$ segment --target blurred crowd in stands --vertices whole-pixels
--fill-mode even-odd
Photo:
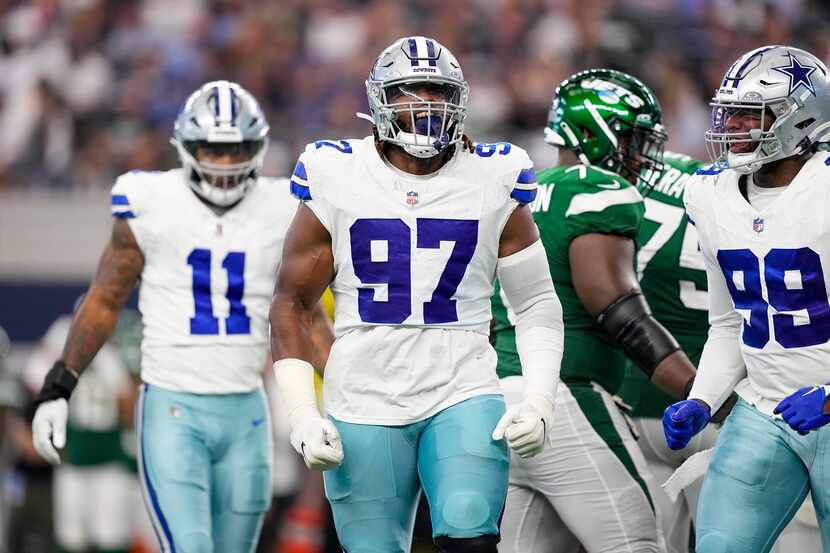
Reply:
[[[510,139],[537,152],[554,85],[574,71],[593,66],[607,66],[633,72],[654,88],[663,103],[672,149],[704,157],[702,134],[709,123],[708,101],[727,64],[744,51],[770,42],[803,46],[826,60],[830,57],[830,4],[817,0],[444,0],[399,1],[355,0],[0,0],[0,188],[107,189],[124,170],[166,168],[176,164],[175,152],[168,142],[173,120],[186,95],[204,81],[223,78],[240,82],[261,100],[272,126],[272,145],[266,164],[266,174],[286,174],[303,145],[313,139],[368,135],[368,125],[353,114],[367,110],[363,83],[374,57],[397,36],[422,33],[436,38],[458,55],[472,90],[468,131],[475,140]]]

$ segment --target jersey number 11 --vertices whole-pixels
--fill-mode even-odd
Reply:
[[[192,288],[194,300],[195,314],[190,320],[190,331],[192,335],[219,335],[219,322],[213,313],[211,285],[211,250],[196,247],[187,257],[187,262],[192,268]],[[226,296],[230,306],[229,315],[225,320],[225,331],[227,335],[239,335],[250,334],[250,319],[247,315],[245,306],[241,303],[244,293],[244,276],[245,252],[229,252],[223,260],[222,266],[227,273],[228,283]]]

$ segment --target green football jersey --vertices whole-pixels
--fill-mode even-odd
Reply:
[[[569,257],[569,247],[572,240],[581,235],[597,233],[636,237],[642,222],[645,209],[642,198],[636,188],[623,178],[609,171],[592,166],[576,165],[555,167],[537,174],[538,188],[537,197],[531,207],[547,255],[553,282],[562,306],[565,329],[565,343],[560,377],[564,382],[595,381],[612,393],[617,391],[622,381],[626,363],[624,353],[612,345],[601,327],[582,305],[572,284]],[[498,372],[500,377],[522,374],[515,343],[514,320],[500,288],[497,287],[492,302],[494,321],[493,327],[495,347],[498,354]]]
[[[655,317],[674,336],[693,363],[697,366],[708,332],[708,315],[707,282],[703,258],[699,250],[696,230],[686,217],[683,201],[686,180],[704,163],[681,154],[666,152],[664,156],[665,169],[654,188],[645,199],[645,219],[637,239],[638,248],[637,269],[641,287]],[[639,416],[658,417],[673,400],[648,382],[644,374],[632,364],[627,371],[625,382],[619,394],[633,409],[633,414]]]

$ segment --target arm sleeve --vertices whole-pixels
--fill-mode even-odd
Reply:
[[[564,344],[564,328],[562,316],[562,308],[553,286],[545,250],[540,239],[530,246],[509,256],[499,259],[497,269],[500,284],[516,316],[516,343],[523,374],[527,381],[527,392],[540,394],[553,403],[555,398]]]
[[[743,320],[740,314],[735,310],[722,273],[710,249],[701,242],[706,268],[708,284],[709,312],[710,330],[697,370],[697,375],[689,395],[689,399],[699,399],[709,404],[712,414],[717,411],[730,395],[736,384],[746,377],[746,370],[740,347],[741,332]],[[693,217],[699,215],[694,211]]]

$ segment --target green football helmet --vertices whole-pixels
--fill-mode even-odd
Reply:
[[[655,174],[662,172],[662,155],[667,136],[661,120],[662,115],[660,104],[650,89],[637,78],[619,71],[607,69],[590,69],[573,74],[556,88],[545,131],[545,141],[551,145],[571,149],[583,164],[593,165],[613,171],[635,184],[647,186]]]

